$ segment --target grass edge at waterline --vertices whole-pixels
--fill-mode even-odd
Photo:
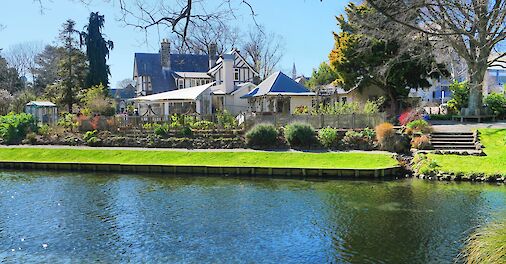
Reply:
[[[361,169],[380,169],[398,166],[398,162],[392,154],[384,153],[344,152],[312,153],[290,152],[259,152],[209,151],[183,151],[161,150],[138,150],[110,149],[50,148],[36,148],[2,147],[0,151],[0,161],[11,162],[24,162],[87,163],[126,164],[139,165],[184,165],[207,166],[234,166],[239,167],[244,166],[269,167],[318,168]]]

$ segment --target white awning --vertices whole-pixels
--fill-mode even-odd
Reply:
[[[130,100],[135,101],[146,101],[150,102],[157,101],[171,101],[171,100],[175,101],[180,100],[178,101],[189,100],[196,100],[198,96],[210,88],[214,83],[214,82],[204,85],[187,88],[172,91],[145,96],[134,98]]]

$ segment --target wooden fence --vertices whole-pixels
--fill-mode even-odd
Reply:
[[[276,114],[270,115],[246,115],[244,119],[246,127],[250,127],[262,123],[268,123],[277,126],[284,126],[291,123],[296,123],[296,122],[309,124],[318,129],[326,127],[343,128],[347,129],[349,128],[354,129],[359,128],[374,127],[386,121],[386,113],[377,113],[375,114],[353,114],[331,115],[280,115]]]
[[[386,113],[377,113],[375,114],[353,114],[331,115],[283,115],[279,114],[265,115],[244,114],[237,117],[238,123],[241,127],[248,128],[261,123],[268,123],[277,126],[284,126],[288,124],[297,122],[310,124],[317,129],[323,128],[328,126],[336,128],[349,129],[357,129],[369,127],[371,128],[386,121]],[[115,130],[119,128],[141,128],[143,124],[150,123],[171,123],[171,116],[127,116],[119,115],[114,117],[104,117],[92,118],[80,121],[79,130],[86,131],[96,129],[104,129]],[[201,120],[216,121],[216,117],[211,115],[203,116],[191,116],[196,120]],[[185,118],[180,119],[184,122]]]

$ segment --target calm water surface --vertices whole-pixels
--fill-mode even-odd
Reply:
[[[292,180],[201,178],[167,178],[148,176],[29,172],[0,172],[0,262],[73,262],[225,263],[325,263],[329,262],[378,263],[451,263],[458,253],[463,241],[475,227],[503,214],[506,210],[506,187],[481,184],[432,183],[416,180],[393,181],[389,182],[349,181],[310,182]]]

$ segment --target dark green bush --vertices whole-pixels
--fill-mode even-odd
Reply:
[[[10,113],[4,116],[0,116],[0,137],[4,143],[9,144],[16,144],[22,141],[26,137],[27,133],[31,132],[36,131],[36,127],[35,120],[32,115],[23,113],[18,114]]]
[[[274,126],[269,124],[260,124],[255,126],[247,132],[245,136],[247,145],[253,147],[272,147],[276,146],[277,142],[278,132]]]
[[[491,93],[490,95],[486,97],[484,101],[487,105],[494,115],[501,117],[505,116],[506,114],[506,99],[505,95],[497,93]]]
[[[351,130],[347,131],[345,135],[342,140],[343,144],[344,145],[346,149],[365,150],[370,150],[374,148],[374,141],[375,133],[372,133],[370,129],[366,130],[368,131],[355,131]]]
[[[193,134],[193,132],[189,126],[184,126],[179,129],[177,134],[179,135],[177,136],[186,137],[191,137]]]
[[[451,114],[431,114],[430,116],[429,114],[429,119],[432,120],[451,120],[452,116]]]
[[[339,140],[338,141],[338,136],[337,129],[329,127],[321,129],[318,133],[318,137],[322,145],[327,148],[333,148],[337,147]]]
[[[156,124],[152,124],[152,127],[154,131],[155,135],[157,135],[163,137],[167,137],[169,132],[169,125],[167,123],[161,124],[163,125],[158,124],[154,123]]]
[[[316,142],[316,134],[315,130],[311,125],[300,123],[293,123],[286,126],[284,131],[284,135],[286,140],[290,146],[295,147],[308,147]]]

